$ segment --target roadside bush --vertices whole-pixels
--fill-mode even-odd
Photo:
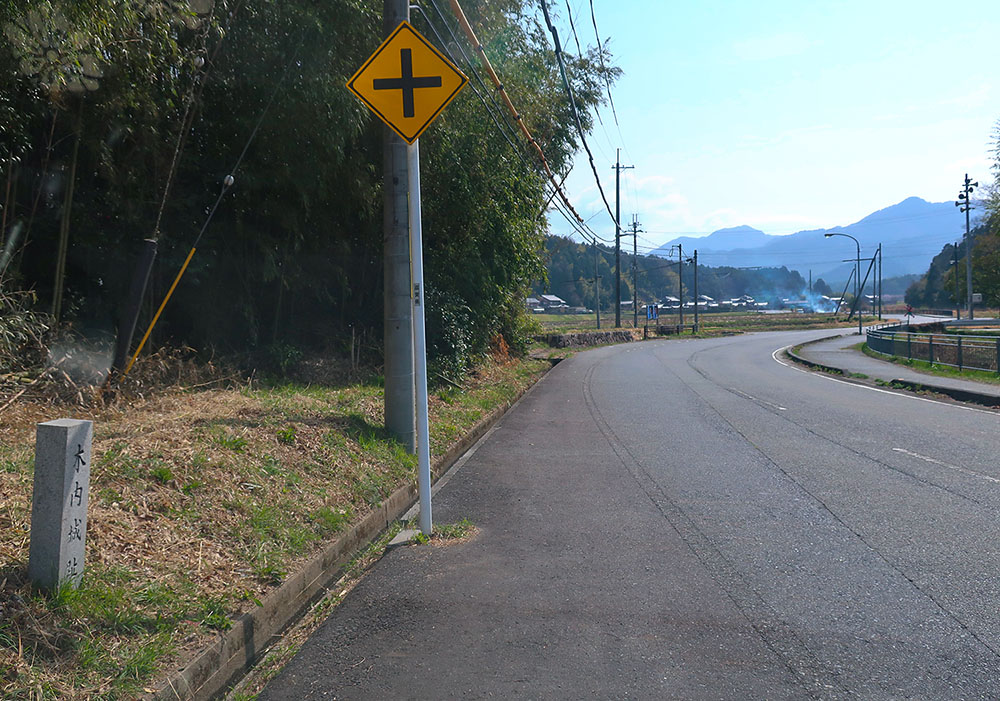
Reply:
[[[32,310],[37,298],[32,291],[0,291],[0,372],[11,372],[39,366],[43,363],[46,355],[45,339],[50,329],[49,317]]]
[[[436,377],[443,377],[452,382],[458,381],[470,366],[476,351],[472,346],[473,330],[471,326],[473,322],[471,310],[462,302],[446,296],[433,288],[426,287],[426,330],[429,374],[433,383]]]

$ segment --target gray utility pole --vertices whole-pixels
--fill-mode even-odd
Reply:
[[[601,327],[600,320],[600,292],[599,285],[600,281],[599,272],[599,261],[597,247],[597,240],[595,236],[592,241],[592,245],[594,253],[595,267],[595,274],[594,278],[595,290],[595,303],[596,327],[599,331]]]
[[[683,309],[684,304],[683,297],[682,270],[683,260],[682,245],[678,243],[678,278],[679,320],[680,326],[683,326],[684,322]]]
[[[963,189],[958,196],[958,201],[955,202],[955,206],[960,207],[960,211],[964,212],[966,216],[966,232],[965,236],[966,252],[967,310],[967,316],[970,320],[974,318],[972,294],[973,295],[971,254],[972,246],[970,231],[970,218],[969,211],[973,208],[971,204],[971,193],[974,188],[978,187],[978,182],[972,182],[967,174],[965,174]]]
[[[953,263],[953,272],[955,280],[956,319],[960,320],[961,318],[960,289],[957,264],[958,266],[959,250],[957,241],[954,245],[952,265]]]
[[[638,328],[637,293],[637,232],[640,231],[637,215],[633,215],[632,227],[633,239],[633,258],[632,262],[633,282],[633,301],[634,323],[633,328]]]
[[[384,365],[385,399],[384,418],[386,430],[401,442],[412,455],[416,449],[415,389],[411,286],[411,266],[408,203],[408,167],[406,142],[387,126],[383,126],[384,202]],[[384,36],[388,37],[402,21],[409,21],[409,0],[384,0]]]
[[[616,174],[616,201],[615,224],[616,229],[615,242],[615,249],[616,253],[615,260],[616,269],[615,294],[616,305],[615,312],[615,324],[616,328],[621,328],[621,277],[620,254],[620,238],[621,234],[620,219],[620,171],[622,170],[634,168],[634,166],[623,166],[620,162],[620,149],[616,149],[616,163],[614,167]]]
[[[878,256],[878,269],[877,273],[878,287],[877,295],[878,305],[878,317],[881,322],[882,318],[882,245],[880,242],[877,250]]]

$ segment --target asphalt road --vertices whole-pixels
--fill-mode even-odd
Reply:
[[[779,699],[783,698],[934,699],[1000,699],[1000,463],[1000,416],[991,412],[855,385],[780,364],[773,350],[830,332],[795,332],[685,341],[673,340],[609,347],[578,354],[560,364],[516,406],[434,499],[437,522],[470,518],[480,530],[471,542],[445,547],[402,547],[390,550],[267,688],[259,699]]]

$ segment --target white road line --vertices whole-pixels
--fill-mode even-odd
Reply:
[[[742,391],[736,388],[730,388],[731,391],[752,401],[766,405],[781,411],[787,411],[785,407],[757,398]]]
[[[921,460],[953,470],[994,483],[1000,484],[1000,479],[995,478],[969,469],[951,464],[901,448],[893,448],[892,450]]]
[[[772,359],[781,365],[808,375],[862,389],[880,393],[888,394],[902,398],[926,402],[957,409],[996,416],[994,412],[958,404],[944,402],[901,392],[887,390],[847,381],[833,377],[825,373],[819,372],[811,372],[781,360],[776,356],[798,344],[791,344],[775,350],[771,355]]]

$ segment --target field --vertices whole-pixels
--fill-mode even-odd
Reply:
[[[847,323],[844,317],[834,317],[828,314],[739,312],[699,313],[699,336],[710,336],[742,332],[850,327],[857,324],[856,320]],[[596,329],[595,315],[537,314],[532,318],[539,323],[543,333],[566,333],[582,331],[592,331]],[[656,323],[666,326],[680,324],[679,316],[663,314]],[[601,314],[601,330],[614,328],[614,316]],[[633,328],[633,315],[622,314],[622,327]],[[686,312],[684,316],[685,327],[694,323],[694,315]],[[647,322],[640,316],[638,327],[642,327]],[[865,323],[870,323],[871,317],[865,317]]]

